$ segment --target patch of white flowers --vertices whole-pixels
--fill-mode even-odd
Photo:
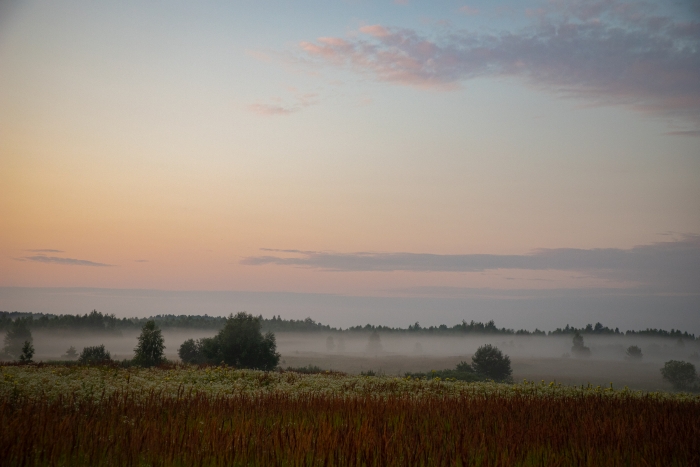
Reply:
[[[13,397],[37,397],[53,399],[61,395],[73,398],[98,400],[117,392],[130,394],[136,398],[157,394],[168,397],[182,397],[190,393],[202,393],[212,396],[230,396],[279,392],[290,396],[305,395],[326,395],[339,397],[374,396],[380,397],[399,396],[420,397],[434,395],[449,397],[501,395],[522,395],[558,397],[592,395],[607,397],[651,397],[657,399],[679,399],[700,401],[700,394],[631,391],[626,388],[617,390],[610,387],[590,386],[566,386],[554,383],[524,381],[516,384],[488,382],[469,383],[451,380],[433,380],[380,376],[371,377],[334,374],[301,374],[290,372],[267,372],[251,370],[238,370],[228,367],[215,367],[201,368],[186,366],[169,369],[117,368],[94,366],[26,366],[0,366],[0,398]]]

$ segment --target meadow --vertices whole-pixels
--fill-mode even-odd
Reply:
[[[149,369],[112,366],[44,365],[0,366],[0,464],[6,466],[62,465],[154,465],[158,466],[275,465],[303,466],[442,465],[484,466],[593,465],[700,465],[700,396],[680,393],[644,392],[606,386],[567,386],[551,382],[479,383],[387,377],[352,376],[340,373],[305,374],[172,365]]]

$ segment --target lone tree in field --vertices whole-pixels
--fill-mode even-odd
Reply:
[[[641,348],[633,345],[634,346],[629,346],[626,351],[626,354],[629,359],[636,360],[641,360],[643,356]]]
[[[585,346],[583,338],[577,330],[573,337],[573,345],[571,349],[574,355],[580,357],[590,357],[590,348]]]
[[[79,357],[79,362],[82,364],[92,364],[110,362],[111,358],[109,351],[106,351],[104,345],[84,347]]]
[[[478,348],[472,359],[472,367],[475,372],[496,381],[506,381],[511,379],[512,372],[510,358],[502,353],[497,347],[488,344]]]
[[[239,368],[259,369],[269,371],[277,367],[281,355],[276,352],[276,342],[274,334],[269,332],[262,336],[260,319],[244,312],[235,315],[230,315],[224,327],[216,336],[195,341],[191,339],[183,343],[178,351],[180,358],[187,363],[203,363],[216,364],[223,363]]]
[[[135,355],[133,360],[137,365],[146,366],[154,366],[164,362],[165,360],[163,353],[165,348],[161,330],[158,328],[153,320],[149,320],[144,324],[141,334],[138,339],[138,346],[134,349]]]
[[[697,378],[695,366],[690,362],[671,360],[665,363],[664,367],[660,370],[663,378],[672,384],[674,388],[678,390],[693,389],[698,388],[694,384]]]
[[[18,318],[12,324],[9,328],[4,339],[4,353],[11,358],[15,359],[21,357],[25,343],[26,342],[33,343],[32,335],[24,319]]]
[[[22,363],[31,363],[34,361],[32,360],[34,353],[34,347],[30,341],[25,341],[22,348],[22,352],[18,360]]]

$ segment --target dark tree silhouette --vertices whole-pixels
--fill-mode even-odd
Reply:
[[[503,381],[510,380],[512,373],[510,358],[504,355],[497,347],[488,344],[478,348],[472,359],[472,367],[475,372],[497,381]]]
[[[585,346],[583,338],[580,333],[576,331],[573,337],[573,345],[571,349],[573,354],[580,357],[590,357],[590,348]]]
[[[149,320],[143,326],[141,334],[138,339],[138,346],[134,349],[135,355],[133,360],[137,365],[146,366],[153,366],[164,362],[165,360],[163,353],[165,348],[164,341],[161,331],[156,325],[153,320]]]
[[[239,368],[246,368],[266,370],[272,370],[278,365],[280,354],[276,352],[276,342],[274,334],[270,332],[262,336],[260,319],[244,312],[234,315],[230,315],[223,329],[213,338],[206,338],[195,341],[191,339],[182,344],[178,353],[183,362],[192,363],[205,363],[216,364],[223,363]]]
[[[23,345],[21,354],[18,360],[22,363],[32,363],[32,359],[34,354],[34,347],[30,341],[25,341]]]
[[[643,356],[641,348],[637,346],[633,345],[634,346],[629,346],[626,351],[626,354],[628,358],[632,359],[641,360]]]
[[[697,377],[695,366],[690,362],[671,360],[665,363],[664,367],[660,370],[663,378],[671,383],[675,389],[681,390],[688,389],[695,389],[698,387],[693,385],[696,381]]]

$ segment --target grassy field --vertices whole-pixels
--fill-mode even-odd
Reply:
[[[328,374],[309,375],[176,366],[155,369],[47,366],[0,366],[0,465],[157,465],[172,466],[259,465],[326,465],[330,466],[413,465],[535,466],[540,465],[700,465],[700,396],[687,394],[651,393],[595,386],[573,387],[539,381],[508,384],[414,380],[392,377],[369,377]]]

